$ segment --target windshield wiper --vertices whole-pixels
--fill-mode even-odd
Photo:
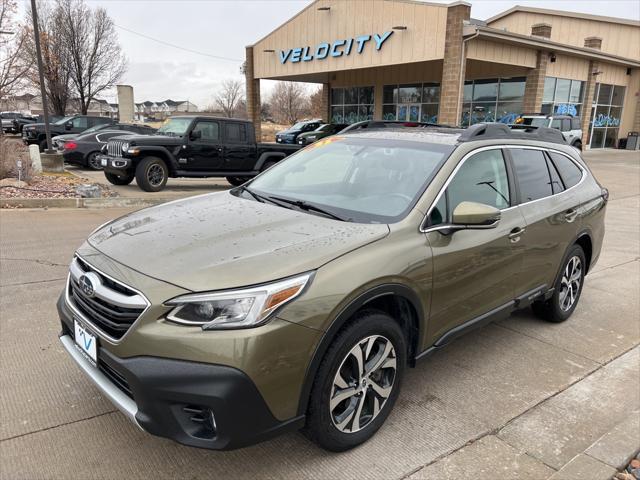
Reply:
[[[302,200],[292,200],[284,198],[272,196],[268,196],[267,199],[285,203],[290,205],[295,206],[302,210],[309,211],[313,211],[327,216],[340,221],[347,222],[351,221],[351,218],[346,218],[328,210],[322,208],[312,203],[307,202]]]
[[[236,188],[241,191],[246,192],[250,195],[257,201],[263,203],[264,203],[265,197],[262,196],[249,189],[249,188],[243,185],[241,185]]]

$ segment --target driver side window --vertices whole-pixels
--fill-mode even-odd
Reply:
[[[85,117],[78,117],[72,120],[72,127],[75,128],[84,128],[84,129],[88,128],[88,119]]]
[[[429,226],[451,223],[452,213],[461,202],[468,201],[484,204],[500,209],[508,208],[511,204],[507,172],[501,149],[495,149],[476,153],[465,161],[449,184],[445,192],[431,211],[429,217]]]
[[[197,123],[193,129],[193,132],[201,132],[200,140],[205,141],[217,141],[219,138],[219,130],[217,122],[206,121],[202,121]]]

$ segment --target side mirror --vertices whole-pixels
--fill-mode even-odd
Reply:
[[[72,128],[72,122],[67,122],[65,125],[65,129],[67,130],[71,130]]]
[[[495,228],[500,220],[501,214],[497,208],[484,204],[473,202],[463,201],[454,209],[453,214],[452,222],[455,226],[463,228]]]
[[[196,140],[201,138],[202,136],[202,131],[198,130],[195,130],[191,132],[189,136],[190,140]]]

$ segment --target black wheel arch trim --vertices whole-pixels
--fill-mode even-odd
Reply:
[[[356,312],[369,303],[383,296],[394,295],[401,297],[410,302],[416,313],[418,322],[417,338],[419,341],[424,322],[424,314],[418,294],[406,285],[390,283],[376,286],[359,295],[340,311],[317,345],[306,371],[298,405],[298,416],[306,414],[311,391],[319,367],[327,351],[339,332],[343,328]],[[414,365],[415,358],[408,358],[409,365]],[[414,351],[413,356],[418,353]]]
[[[126,157],[132,160],[135,166],[144,158],[148,156],[157,156],[166,163],[170,176],[179,169],[178,163],[173,154],[167,149],[163,147],[151,146],[133,146],[141,152],[137,156]]]
[[[265,163],[271,159],[277,159],[277,161],[284,159],[286,156],[286,154],[281,152],[263,152],[260,156],[255,165],[254,170],[260,170]]]
[[[593,247],[593,238],[592,234],[591,229],[587,227],[580,230],[580,231],[572,240],[568,245],[563,255],[562,260],[559,265],[557,272],[552,285],[551,289],[555,288],[556,283],[562,274],[563,267],[568,258],[569,253],[573,246],[577,245],[579,240],[584,237],[588,237]],[[593,259],[593,255],[592,255],[589,263],[586,268],[585,275],[590,271],[591,265]]]

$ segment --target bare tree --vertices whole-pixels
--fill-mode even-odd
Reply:
[[[65,115],[71,95],[71,89],[69,59],[65,45],[61,22],[61,12],[55,5],[48,2],[38,2],[38,18],[45,84],[45,89],[53,115]],[[25,36],[22,52],[22,56],[25,62],[29,67],[26,73],[26,77],[31,86],[39,89],[39,77],[37,67],[34,33],[31,24],[27,21],[24,28]],[[30,7],[26,17],[31,18]]]
[[[126,60],[119,45],[114,23],[104,8],[92,9],[85,4],[83,0],[57,0],[57,10],[59,11],[64,47],[69,60],[69,73],[82,114],[86,114],[92,100],[100,93],[114,86],[122,77],[126,70]]]
[[[219,110],[223,111],[226,117],[231,117],[235,116],[237,110],[240,102],[243,101],[243,82],[233,79],[228,79],[223,81],[219,92],[215,95],[214,100],[215,105]]]
[[[271,95],[269,102],[273,113],[278,122],[294,123],[308,112],[308,101],[306,89],[302,84],[294,82],[278,82],[275,87]]]
[[[326,119],[328,113],[324,109],[322,97],[323,95],[323,91],[321,87],[309,95],[309,107],[311,115],[315,118],[321,118]]]
[[[0,0],[0,101],[14,94],[16,89],[23,86],[24,81],[28,66],[21,56],[21,51],[25,38],[25,32],[18,24],[15,19],[15,15],[17,10],[17,2],[14,0]]]

